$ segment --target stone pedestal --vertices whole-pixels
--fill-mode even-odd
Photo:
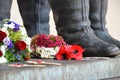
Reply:
[[[88,58],[81,61],[63,61],[49,60],[45,60],[45,61],[61,63],[63,65],[59,66],[51,65],[45,65],[47,66],[43,68],[33,67],[21,67],[19,68],[15,67],[11,67],[7,65],[9,64],[1,64],[0,67],[0,80],[96,80],[112,77],[120,76],[120,58],[110,58],[112,59],[106,58],[90,58],[88,59]]]

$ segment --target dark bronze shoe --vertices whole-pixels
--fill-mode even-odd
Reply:
[[[105,27],[106,25],[106,21],[105,17],[106,19],[106,14],[107,10],[108,0],[90,0],[90,7],[89,18],[91,22],[91,27],[93,30],[96,36],[104,41],[115,45],[119,47],[120,49],[120,41],[117,40],[113,38],[112,37],[108,32],[107,28]]]
[[[57,31],[58,35],[61,35],[68,44],[77,44],[83,47],[84,49],[85,47],[85,52],[82,54],[85,56],[93,56],[102,57],[109,56],[113,55],[111,56],[115,56],[119,54],[120,54],[120,51],[118,47],[116,46],[103,41],[104,40],[99,39],[94,33],[90,26],[89,15],[89,0],[49,0],[49,2],[53,11],[54,18]]]

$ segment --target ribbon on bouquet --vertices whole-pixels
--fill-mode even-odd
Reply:
[[[31,61],[25,61],[28,63],[37,65],[42,64],[49,65],[47,64],[52,65],[60,66],[61,64],[61,63],[49,62],[48,62],[41,60],[33,60]]]
[[[35,65],[23,64],[8,64],[8,66],[15,67],[46,67],[46,65]]]

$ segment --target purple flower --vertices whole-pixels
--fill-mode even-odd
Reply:
[[[14,47],[13,43],[12,42],[9,37],[6,37],[3,41],[4,45],[8,45],[7,46],[9,49]]]
[[[14,28],[13,27],[13,31],[16,32],[21,29],[17,26]]]
[[[9,37],[5,37],[3,41],[3,42],[5,45],[9,45],[10,43],[10,38]]]
[[[6,24],[11,25],[15,24],[14,25],[13,31],[18,32],[16,31],[20,30],[20,25],[12,21],[10,21]]]
[[[13,43],[12,42],[11,40],[10,43],[7,47],[9,48],[9,49],[14,47]]]

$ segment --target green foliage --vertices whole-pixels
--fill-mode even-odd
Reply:
[[[0,46],[3,45],[3,42],[0,42]]]
[[[16,61],[16,59],[15,55],[8,50],[7,49],[5,56],[5,58],[9,61],[7,62],[11,62]]]
[[[23,35],[21,35],[21,30],[20,30],[16,32],[14,32],[11,28],[9,31],[9,36],[12,41],[16,41],[21,39],[19,38]]]

